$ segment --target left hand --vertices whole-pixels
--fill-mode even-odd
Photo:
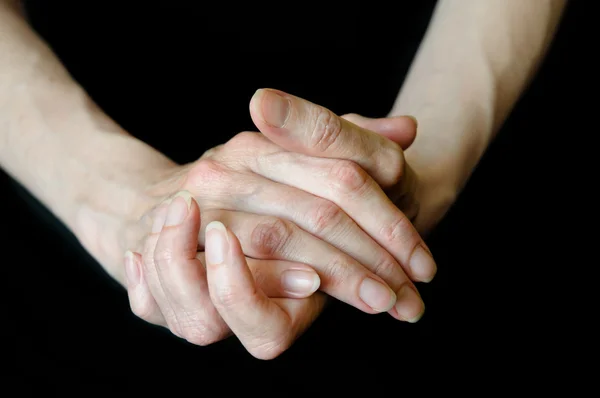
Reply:
[[[281,91],[269,89],[263,89],[256,92],[250,103],[251,116],[258,129],[273,142],[290,152],[279,153],[275,155],[296,157],[295,162],[273,162],[280,165],[293,164],[301,168],[304,175],[327,175],[333,163],[316,158],[342,159],[357,167],[346,169],[354,171],[346,176],[344,183],[364,183],[364,190],[372,189],[369,184],[372,180],[381,187],[392,201],[406,216],[400,225],[384,225],[379,227],[391,238],[398,238],[407,245],[415,245],[411,248],[391,247],[384,242],[380,242],[407,270],[413,280],[427,282],[433,279],[437,268],[428,248],[413,237],[416,232],[408,220],[414,220],[420,212],[419,202],[416,197],[418,182],[417,176],[405,160],[403,149],[407,148],[414,141],[416,134],[416,122],[413,118],[405,116],[381,119],[371,119],[353,114],[339,117],[330,110]],[[338,198],[332,188],[314,183],[320,180],[309,178],[292,178],[303,173],[272,168],[260,171],[272,180],[290,185],[337,203]],[[361,172],[370,176],[365,178]]]

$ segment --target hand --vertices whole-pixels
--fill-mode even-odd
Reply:
[[[410,147],[416,136],[416,119],[406,116],[373,119],[354,114],[349,114],[339,117],[329,110],[305,100],[278,90],[267,89],[257,91],[251,101],[250,110],[254,122],[261,132],[273,142],[295,154],[302,154],[317,157],[351,161],[356,166],[360,166],[384,191],[390,199],[407,217],[421,234],[429,232],[453,202],[456,194],[438,177],[439,173],[428,173],[427,166],[416,172],[407,161],[403,148],[410,155]],[[428,255],[430,251],[423,245],[424,251],[419,250],[407,255],[405,250],[403,254],[391,250],[401,264],[406,265],[409,257],[416,265],[406,270],[413,280],[428,282],[435,276],[436,265]],[[309,180],[293,182],[286,178],[280,181],[321,196],[319,187],[308,188]],[[416,240],[410,237],[415,231],[408,227],[399,229],[407,232],[408,247],[414,247]],[[364,175],[361,170],[353,173]],[[436,169],[435,165],[430,165],[430,169]]]
[[[125,261],[126,285],[132,312],[148,322],[167,327],[177,336],[184,337],[191,343],[205,345],[224,338],[230,334],[230,330],[216,311],[210,298],[207,284],[204,253],[197,253],[197,245],[200,228],[200,209],[189,193],[183,191],[156,209],[152,231],[145,243],[143,254],[127,252]],[[313,269],[304,264],[278,260],[243,259],[256,290],[269,297],[287,297],[295,298],[278,300],[283,305],[301,308],[304,312],[296,314],[302,317],[303,325],[309,325],[320,312],[325,301],[324,295],[319,293],[301,301],[297,299],[309,296],[319,288],[320,279]],[[246,300],[245,291],[232,290],[228,292],[220,288],[221,303],[232,299]]]
[[[225,228],[221,222],[210,222],[206,229],[206,252],[208,285],[211,297],[220,315],[250,353],[260,359],[272,359],[287,349],[318,315],[324,302],[322,296],[316,295],[302,299],[270,299],[257,285],[253,277],[239,241],[233,233]]]
[[[156,246],[152,244],[166,216],[166,206],[160,202],[170,196],[169,192],[189,191],[202,208],[202,221],[205,225],[213,220],[221,220],[239,237],[247,256],[259,260],[281,260],[311,265],[319,275],[321,290],[368,313],[388,312],[399,320],[416,321],[423,312],[423,304],[413,284],[393,257],[375,241],[341,208],[328,201],[289,186],[268,180],[255,166],[269,167],[269,159],[284,151],[259,133],[241,133],[226,144],[209,151],[198,161],[185,166],[174,167],[162,175],[163,183],[152,187],[150,196],[157,196],[158,203],[136,225],[126,225],[122,228],[129,235],[127,248],[138,253],[136,258],[148,285],[148,295],[156,302],[142,308],[154,308],[154,311],[137,311],[147,320],[158,323],[163,322],[178,334],[176,324],[187,324],[182,336],[198,344],[208,344],[222,338],[228,331],[214,316],[198,317],[204,311],[199,303],[176,314],[169,305],[157,269],[168,269],[179,266],[172,258],[190,258],[188,254],[176,254],[166,246]],[[402,217],[382,192],[373,192],[365,203],[383,210],[375,215],[376,219]],[[312,179],[339,189],[341,195],[352,193],[327,175],[311,175]],[[353,205],[353,210],[358,212],[357,221],[362,224],[370,218],[359,202]],[[398,246],[404,243],[399,236],[387,236],[390,244]],[[168,288],[167,292],[183,292],[176,277],[175,286]],[[199,239],[199,251],[203,249],[204,235],[201,231]],[[312,321],[312,314],[306,313],[307,324]],[[303,177],[306,171],[298,170]],[[393,211],[392,217],[386,211]]]
[[[380,120],[362,118],[357,115],[348,115],[344,118],[339,117],[329,110],[305,100],[277,90],[258,90],[251,101],[250,108],[253,121],[262,133],[273,142],[290,152],[277,152],[267,158],[269,164],[258,162],[254,169],[272,180],[298,188],[333,202],[339,206],[400,263],[413,280],[427,282],[433,279],[437,268],[429,250],[409,220],[418,216],[419,203],[415,198],[417,183],[416,176],[405,160],[403,149],[408,148],[415,138],[416,126],[414,119],[408,117]],[[303,173],[314,176],[327,176],[327,178],[305,178]],[[367,128],[375,129],[379,134],[372,132]]]
[[[386,192],[395,205],[408,216],[419,233],[423,236],[427,235],[441,219],[456,199],[456,191],[445,176],[452,173],[444,172],[440,174],[440,167],[426,162],[416,153],[410,147],[405,153],[406,161],[402,179],[395,184],[387,188]],[[370,118],[355,114],[348,114],[341,117],[363,128],[374,132],[395,142],[405,139],[407,125],[416,125],[416,121],[409,117],[400,116],[381,118]],[[415,162],[418,158],[419,162]]]

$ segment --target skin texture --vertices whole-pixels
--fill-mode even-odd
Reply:
[[[435,273],[435,264],[426,246],[405,215],[395,207],[378,183],[357,164],[347,159],[333,158],[334,153],[324,149],[321,159],[304,155],[297,144],[298,152],[290,152],[274,144],[263,134],[246,132],[238,135],[227,143],[209,151],[195,163],[175,169],[175,177],[167,180],[178,181],[177,189],[186,190],[156,205],[137,223],[127,227],[130,236],[132,254],[127,254],[127,267],[135,259],[134,275],[142,274],[143,278],[129,278],[128,286],[132,308],[137,315],[153,323],[166,326],[174,333],[194,343],[204,345],[223,339],[230,331],[208,300],[201,257],[196,259],[197,244],[202,251],[207,237],[200,230],[199,216],[192,212],[192,219],[173,231],[173,226],[167,227],[173,205],[181,206],[184,198],[202,210],[202,226],[218,219],[238,237],[251,264],[264,259],[262,265],[252,267],[255,277],[257,270],[268,276],[269,259],[284,260],[290,269],[307,263],[317,272],[321,291],[368,313],[388,312],[398,320],[415,322],[422,316],[424,306],[411,279],[429,281]],[[376,154],[388,153],[390,164],[397,164],[401,171],[382,172],[380,178],[388,177],[390,185],[403,186],[404,165],[401,146],[340,118],[323,108],[295,97],[296,106],[315,114],[326,113],[331,123],[341,126],[337,135],[363,135],[363,141],[371,141]],[[306,299],[306,309],[297,313],[297,321],[304,325],[310,324],[323,307],[323,297],[319,294]],[[396,118],[397,131],[405,145],[413,141],[415,125],[411,118]],[[308,132],[313,135],[329,132],[301,126],[293,130],[302,138]],[[264,292],[279,292],[273,277],[260,286]],[[251,103],[263,103],[264,90],[258,90]],[[302,185],[308,168],[311,176],[311,185]],[[185,278],[172,276],[173,272],[192,276]],[[312,293],[313,289],[295,297],[304,297]],[[254,117],[262,117],[259,110]],[[308,144],[304,152],[312,150]]]
[[[538,0],[525,2],[517,0],[494,0],[482,2],[475,0],[440,0],[437,5],[426,34],[389,116],[412,114],[419,120],[419,132],[414,142],[406,153],[406,159],[419,178],[416,194],[421,210],[413,223],[422,234],[427,234],[445,214],[465,184],[486,149],[536,71],[552,40],[567,0]]]
[[[29,26],[13,1],[0,1],[0,54],[11,54],[0,58],[0,166],[42,202],[74,233],[81,243],[115,279],[127,285],[133,311],[148,321],[165,325],[175,333],[198,344],[208,344],[234,331],[253,355],[268,359],[285,350],[322,310],[325,294],[311,294],[314,284],[295,296],[283,288],[283,271],[301,268],[319,284],[319,289],[369,313],[388,311],[398,319],[415,320],[424,310],[412,281],[429,281],[435,273],[435,265],[420,235],[428,233],[448,210],[542,59],[564,8],[565,1],[473,0],[441,0],[405,83],[388,118],[374,120],[353,114],[340,118],[317,105],[275,90],[257,91],[250,104],[250,113],[260,133],[243,133],[189,165],[179,165],[127,133],[96,106]],[[212,267],[193,255],[194,239],[201,253],[206,242],[205,226],[217,220],[227,228],[228,248],[220,251],[223,262]],[[188,205],[188,217],[181,224],[165,226],[171,204]],[[187,293],[213,303],[204,319],[183,301]],[[367,279],[391,288],[388,302],[381,293],[369,306],[360,296],[374,293],[374,284],[361,285]],[[305,197],[294,210],[262,199],[287,197]],[[268,321],[277,332],[266,340],[255,339]],[[291,107],[290,114],[267,98],[271,94],[282,97]],[[238,308],[236,301],[237,288],[254,298]],[[186,247],[176,247],[175,233],[163,235],[166,231],[180,232]],[[226,191],[238,177],[242,183],[240,192]],[[360,217],[365,213],[373,214],[383,228]],[[245,320],[235,308],[253,312],[255,318]],[[247,156],[249,146],[261,152],[259,156]],[[299,178],[307,167],[315,178]],[[413,120],[400,115],[412,115],[418,119],[418,135]],[[287,308],[277,300],[292,300]],[[324,169],[339,177],[332,181]],[[232,268],[244,272],[231,275]],[[233,293],[227,300],[222,292]]]

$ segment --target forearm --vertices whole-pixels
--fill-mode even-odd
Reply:
[[[408,114],[416,116],[419,122],[417,139],[406,155],[409,162],[420,174],[444,184],[451,191],[458,192],[462,187],[533,74],[553,36],[566,1],[562,0],[540,0],[532,1],[510,0],[440,0],[435,11],[430,26],[392,111],[391,115]]]
[[[131,137],[94,105],[82,88],[74,81],[44,42],[39,39],[13,5],[0,0],[0,166],[23,185],[65,223],[94,255],[102,257],[113,249],[105,249],[98,219],[103,218],[107,224],[121,216],[139,214],[144,195],[145,168],[165,166],[171,162],[143,143]]]

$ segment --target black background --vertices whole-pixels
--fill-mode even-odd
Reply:
[[[583,257],[580,230],[569,223],[589,217],[579,190],[595,181],[587,176],[592,136],[596,134],[593,79],[597,71],[594,16],[583,1],[572,1],[544,65],[482,161],[459,200],[428,241],[440,268],[435,281],[421,288],[428,312],[418,325],[402,324],[385,315],[366,315],[344,305],[333,305],[289,351],[271,363],[252,359],[233,338],[210,347],[193,347],[139,320],[130,313],[124,290],[108,279],[59,223],[5,175],[0,173],[3,209],[8,216],[1,222],[3,334],[2,351],[12,370],[5,379],[21,389],[54,386],[63,391],[102,387],[198,385],[232,389],[236,383],[207,378],[206,368],[217,372],[226,381],[241,366],[261,376],[246,391],[271,392],[264,379],[274,369],[290,369],[294,391],[318,391],[296,380],[298,376],[331,385],[375,383],[398,393],[409,372],[431,377],[440,370],[469,378],[474,372],[495,376],[507,384],[543,365],[561,366],[573,343],[555,337],[567,324],[574,329],[578,322],[570,291],[594,264]],[[274,15],[266,16],[272,6],[219,4],[208,8],[181,4],[125,6],[133,3],[30,1],[28,5],[32,23],[98,104],[127,129],[180,162],[190,161],[242,130],[254,129],[248,114],[248,101],[258,87],[276,87],[328,107],[339,114],[355,112],[370,116],[383,116],[388,112],[428,22],[435,1],[400,2],[402,11],[391,10],[387,4],[346,2],[343,7],[329,9],[318,3],[281,3]],[[380,380],[377,367],[387,367],[395,376]],[[197,140],[198,146],[180,144],[191,137]]]

